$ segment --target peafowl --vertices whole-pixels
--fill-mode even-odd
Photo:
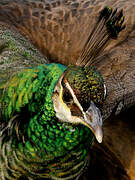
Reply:
[[[24,66],[17,69],[18,72],[10,70],[9,74],[2,74],[0,80],[0,118],[1,122],[0,145],[1,152],[0,155],[0,175],[2,179],[17,179],[26,177],[29,179],[38,179],[42,178],[57,179],[77,179],[83,172],[88,164],[88,152],[95,136],[98,142],[101,143],[103,138],[102,127],[102,118],[101,113],[106,94],[106,87],[101,74],[92,66],[95,62],[95,60],[108,44],[111,39],[116,39],[120,31],[124,29],[123,21],[124,20],[122,11],[113,10],[107,7],[102,10],[90,34],[88,33],[86,41],[83,46],[80,56],[76,59],[76,55],[71,58],[71,63],[65,60],[66,56],[60,61],[61,54],[59,55],[52,53],[52,58],[45,47],[43,42],[40,47],[39,41],[43,41],[38,33],[37,37],[33,37],[33,32],[36,28],[36,20],[26,19],[32,14],[30,7],[35,7],[36,3],[29,1],[20,1],[18,2],[1,1],[0,6],[0,20],[2,23],[2,30],[7,31],[7,26],[10,30],[10,24],[13,24],[12,31],[18,29],[21,33],[28,37],[44,54],[54,62],[56,57],[56,62],[49,64],[47,63],[41,64],[42,60],[36,60],[37,66],[35,62],[29,64],[29,61],[24,62]],[[47,47],[53,50],[53,37],[51,40],[51,35],[47,37],[45,31],[46,44],[49,40],[52,44]],[[5,42],[1,49],[1,53],[6,46],[12,48],[13,44],[8,44]],[[24,55],[27,60],[31,59],[32,55],[25,51]],[[27,27],[27,21],[34,26],[30,29],[25,29],[25,24]],[[58,50],[58,54],[62,52],[59,46],[54,46]],[[46,10],[50,9],[49,3],[45,3]],[[72,50],[67,48],[69,55],[68,59]],[[35,18],[39,12],[33,12]],[[41,16],[41,21],[44,21],[45,16]],[[51,34],[51,28],[48,23],[48,28]],[[40,14],[45,14],[46,11],[41,11]],[[51,13],[46,15],[51,19]],[[54,34],[54,38],[57,40],[57,34]],[[42,8],[44,3],[38,4]],[[52,6],[60,3],[60,0]],[[66,32],[66,25],[63,30]],[[65,20],[68,16],[66,13]],[[73,16],[75,12],[72,10]],[[68,43],[72,43],[69,39]],[[15,51],[19,50],[16,47]],[[33,53],[36,50],[32,49]],[[54,28],[58,28],[56,25]],[[9,39],[11,38],[9,34]]]

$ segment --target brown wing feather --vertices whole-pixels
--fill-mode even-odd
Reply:
[[[29,38],[32,42],[50,61],[59,62],[63,64],[75,64],[85,43],[92,28],[95,22],[95,18],[96,18],[103,7],[107,5],[112,6],[123,8],[126,15],[126,21],[127,27],[126,31],[124,31],[118,41],[124,40],[126,36],[128,36],[133,27],[135,19],[134,15],[130,12],[134,12],[135,3],[131,0],[125,2],[117,0],[110,1],[104,0],[105,1],[96,0],[98,1],[86,0],[62,0],[64,1],[56,0],[48,0],[40,1],[42,0],[35,1],[29,0],[25,1],[19,0],[0,0],[0,21],[6,25],[13,26],[23,34]],[[114,46],[114,43],[111,45]]]
[[[95,164],[91,164],[89,172],[94,172],[94,179],[99,179],[99,176],[104,177],[100,179],[119,180],[134,180],[135,178],[135,123],[134,119],[135,105],[135,40],[134,42],[135,34],[135,29],[130,37],[129,37],[122,43],[112,49],[107,53],[102,56],[98,64],[96,64],[101,73],[104,78],[107,89],[107,97],[104,106],[103,111],[103,115],[106,120],[103,127],[104,133],[103,143],[100,145],[96,143],[93,147],[92,150],[93,155],[91,161]],[[95,173],[99,172],[100,176]]]
[[[91,151],[90,156],[91,161],[90,166],[88,172],[92,172],[88,174],[88,179],[92,178],[92,179],[96,180],[100,179],[101,180],[134,180],[135,178],[135,129],[134,112],[134,108],[130,108],[129,110],[122,113],[116,116],[113,113],[109,119],[104,122],[104,136],[102,144],[95,142]],[[85,175],[86,177],[86,172]]]
[[[101,57],[102,60],[97,64],[96,64],[104,79],[105,83],[107,87],[107,96],[106,100],[104,104],[104,115],[106,119],[110,114],[115,107],[116,109],[116,114],[119,114],[120,111],[130,107],[131,106],[135,104],[135,47],[134,36],[132,37],[127,38],[127,40],[120,45],[115,47]]]
[[[133,0],[126,1],[120,0],[113,0],[111,1],[105,0],[101,2],[100,0],[95,1],[89,0],[77,0],[71,1],[67,0],[59,1],[54,0],[50,1],[36,1],[28,0],[30,1],[16,0],[0,0],[0,22],[6,26],[13,27],[29,38],[45,56],[47,56],[50,61],[57,61],[66,64],[75,64],[78,58],[83,46],[94,23],[99,11],[106,5],[108,5],[123,8],[126,16],[126,23],[127,27],[120,36],[117,42],[113,42],[108,48],[112,51],[106,51],[104,55],[98,59],[102,60],[96,65],[104,77],[107,88],[107,98],[105,102],[103,111],[104,119],[110,116],[113,109],[116,114],[120,112],[121,108],[125,109],[135,104],[135,44],[134,40],[135,36],[135,15],[134,11],[135,7],[135,1]],[[119,125],[122,121],[123,124],[123,117],[119,119],[110,119],[106,122],[104,130],[105,138],[103,144],[113,152],[125,168],[124,169],[131,178],[134,179],[134,150],[135,145],[132,143],[134,140],[134,131],[130,128],[129,118],[127,118],[127,124]],[[0,63],[5,63],[0,65],[0,73],[3,72],[0,76],[0,80],[10,77],[10,68],[15,69],[21,67],[22,68],[26,66],[35,65],[32,61],[26,60],[26,57],[21,56],[20,61],[14,65],[10,62],[6,64],[4,59],[2,59],[0,55]],[[5,53],[4,58],[7,53],[2,49],[6,49],[6,46],[2,46],[0,53]],[[118,138],[119,134],[124,134],[126,128],[125,138]],[[123,141],[119,147],[119,140]],[[28,49],[30,45],[26,45],[25,48]],[[21,64],[21,59],[25,61]],[[113,130],[112,128],[112,124],[114,121]],[[42,62],[38,60],[37,64]],[[35,62],[38,57],[34,58]],[[121,154],[126,149],[125,153]]]

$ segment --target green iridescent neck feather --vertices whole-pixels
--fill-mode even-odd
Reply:
[[[3,116],[7,119],[11,118],[15,113],[16,112],[20,112],[27,104],[29,112],[33,113],[39,111],[43,105],[44,101],[47,101],[51,99],[51,96],[54,88],[59,78],[66,68],[66,67],[59,64],[47,64],[49,65],[44,65],[38,66],[34,68],[28,68],[24,69],[21,73],[19,73],[11,79],[8,83],[4,85],[1,89],[5,89],[4,93],[5,91],[4,98],[0,100],[5,110]]]
[[[12,140],[11,147],[13,151],[9,151],[8,149],[5,149],[11,159],[17,157],[15,164],[10,167],[11,171],[16,168],[20,171],[25,175],[29,170],[29,176],[34,178],[34,173],[36,173],[38,177],[63,178],[68,177],[71,179],[74,177],[77,177],[87,164],[87,153],[93,139],[93,135],[91,131],[86,126],[80,125],[75,126],[71,124],[67,123],[62,123],[56,118],[54,109],[52,101],[52,94],[55,86],[60,77],[67,67],[59,64],[48,64],[26,69],[19,73],[15,76],[2,88],[4,93],[1,103],[4,108],[2,113],[5,120],[6,121],[10,120],[13,123],[12,128],[16,131],[12,131],[12,137],[17,137]],[[12,175],[15,178],[19,176],[16,170]],[[23,161],[21,168],[16,165]],[[37,171],[44,171],[44,173],[38,174]],[[8,148],[5,145],[4,148]]]
[[[116,39],[119,33],[125,26],[123,25],[124,19],[122,10],[118,12],[107,7],[101,11],[100,15],[83,48],[79,58],[73,63],[78,66],[68,67],[58,64],[49,64],[37,66],[30,68],[24,68],[24,70],[15,75],[8,80],[5,70],[2,80],[0,84],[0,118],[4,126],[0,130],[0,178],[5,179],[14,180],[21,179],[25,177],[32,179],[41,179],[45,178],[49,179],[66,180],[77,179],[88,163],[88,151],[92,142],[94,134],[98,142],[102,142],[102,119],[99,106],[100,108],[103,104],[105,88],[103,79],[99,72],[90,65],[96,64],[95,58],[102,52],[112,38]],[[11,8],[6,5],[1,8],[2,12],[1,14],[2,20],[10,19],[13,24],[21,30],[21,20],[18,27],[15,14],[11,19],[13,7]],[[56,52],[59,48],[55,48],[55,41],[50,45],[55,49],[56,53],[47,48],[46,52],[50,51],[50,54],[54,54],[58,57],[61,53]],[[45,28],[45,38],[51,33]],[[64,58],[72,57],[76,57],[72,53]],[[26,15],[21,17],[22,22],[26,22],[23,19]],[[70,101],[66,101],[68,96],[70,97]],[[22,55],[29,56],[26,52]],[[22,68],[20,62],[18,68]],[[54,35],[52,31],[50,36]],[[29,36],[29,32],[25,34]],[[69,62],[67,58],[65,62]],[[15,60],[10,59],[11,62]],[[27,64],[23,63],[28,67]]]

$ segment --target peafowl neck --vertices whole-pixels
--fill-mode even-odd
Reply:
[[[29,106],[30,111],[32,112],[36,112],[30,120],[27,130],[28,139],[25,145],[26,150],[31,153],[32,156],[35,157],[35,152],[39,149],[41,153],[40,156],[47,160],[53,159],[57,157],[63,156],[70,151],[78,148],[80,152],[85,148],[89,148],[91,143],[93,139],[93,135],[90,130],[86,127],[82,125],[76,126],[74,126],[68,123],[65,123],[61,122],[56,118],[52,100],[52,96],[54,89],[55,86],[62,73],[65,71],[66,67],[58,64],[49,64],[47,68],[49,70],[46,76],[45,77],[44,82],[40,91],[40,95],[41,95],[43,91],[43,97],[40,96],[40,97],[39,101],[44,103],[41,105],[38,103],[33,101]],[[82,156],[82,158],[86,155],[86,151]],[[61,68],[61,72],[57,73],[58,69],[60,70]],[[45,154],[47,153],[48,155]]]
[[[23,118],[15,116],[15,119],[2,133],[0,145],[3,153],[6,152],[8,155],[7,161],[3,162],[3,167],[2,171],[7,168],[12,172],[14,179],[20,177],[20,173],[14,172],[14,168],[20,172],[24,175],[28,173],[29,177],[35,178],[35,172],[37,177],[44,178],[48,177],[52,179],[56,179],[68,177],[68,179],[72,179],[77,176],[83,171],[86,166],[88,162],[87,157],[87,153],[93,139],[93,135],[91,131],[86,127],[82,125],[73,126],[72,124],[65,123],[61,122],[56,118],[52,100],[52,95],[55,86],[60,77],[67,67],[59,64],[48,64],[39,66],[29,69],[24,70],[8,83],[3,101],[7,107],[3,113],[5,114],[5,120],[11,119],[10,121],[12,122],[12,117],[14,117],[14,113],[19,114],[24,117]],[[16,103],[12,103],[12,97],[14,96],[14,92],[19,93],[16,96]],[[10,130],[11,134],[7,138],[7,130]],[[12,161],[11,165],[6,164],[8,161]],[[2,159],[6,154],[1,154]],[[25,85],[25,89],[22,89],[23,85]],[[28,111],[29,112],[25,111],[25,106]],[[9,176],[8,171],[7,172],[7,176]],[[63,169],[65,171],[63,174]],[[4,140],[6,137],[6,141]],[[21,166],[17,165],[21,164]]]

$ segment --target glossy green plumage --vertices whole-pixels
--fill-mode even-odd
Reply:
[[[12,135],[13,138],[10,151],[5,146],[5,150],[10,158],[14,161],[16,155],[18,159],[13,163],[11,167],[11,171],[16,167],[23,174],[27,176],[34,177],[33,173],[36,173],[38,178],[39,177],[63,178],[67,177],[70,179],[77,176],[83,170],[87,163],[87,152],[91,144],[93,137],[92,132],[86,127],[82,125],[74,126],[70,124],[61,122],[56,118],[52,102],[52,94],[55,86],[62,73],[68,68],[59,64],[50,64],[46,65],[43,65],[32,68],[26,69],[19,73],[8,81],[4,87],[0,87],[3,89],[3,96],[1,100],[1,104],[5,107],[2,112],[4,120],[7,121],[13,118],[18,114],[19,117],[15,118],[12,129],[13,130]],[[11,174],[15,178],[19,177],[17,170]],[[22,167],[19,167],[20,162],[23,163]],[[32,165],[32,161],[37,162]],[[20,119],[20,115],[24,119]],[[37,173],[42,170],[42,173]],[[5,144],[7,142],[2,142]],[[30,170],[25,170],[24,168]],[[17,132],[17,128],[19,129]],[[39,167],[38,162],[40,165]]]
[[[93,139],[93,134],[90,129],[96,134],[98,127],[91,120],[95,121],[102,127],[101,117],[98,108],[94,105],[96,113],[89,108],[90,104],[95,104],[100,107],[102,105],[104,98],[104,82],[102,76],[94,68],[90,66],[101,50],[104,49],[108,41],[112,38],[116,38],[118,34],[125,26],[122,26],[123,20],[122,10],[119,14],[107,7],[100,14],[98,21],[85,44],[80,57],[78,59],[76,64],[84,67],[68,67],[58,64],[50,64],[38,66],[31,68],[27,68],[10,78],[10,80],[2,81],[0,88],[0,116],[4,125],[0,132],[0,151],[1,149],[0,160],[1,164],[0,169],[0,175],[5,179],[17,179],[23,176],[35,179],[45,178],[58,179],[73,179],[79,176],[88,163],[87,154]],[[69,82],[64,86],[64,82],[61,86],[68,91],[70,97],[72,93],[70,105],[67,109],[69,108],[71,113],[76,113],[76,116],[85,126],[77,124],[76,119],[71,116],[73,121],[69,121],[69,117],[65,121],[56,118],[52,98],[53,93],[55,86],[62,74],[64,75],[62,80]],[[82,109],[81,114],[77,114],[76,112],[75,105]],[[88,125],[86,119],[93,123],[91,126],[89,124],[90,130],[86,126]],[[96,136],[100,143],[102,136]],[[27,58],[28,54],[26,51],[23,55]],[[92,119],[92,111],[96,117]],[[55,95],[61,92],[57,91],[56,90]],[[99,119],[96,118],[98,113]],[[70,88],[65,86],[68,84]],[[59,97],[59,102],[62,101]],[[88,116],[81,116],[83,114]],[[60,108],[58,113],[60,113]]]
[[[104,100],[104,81],[101,75],[96,69],[95,67],[91,66],[87,67],[83,67],[71,66],[66,70],[66,74],[65,77],[71,85],[71,86],[75,93],[77,97],[83,108],[86,104],[88,106],[86,109],[86,111],[89,106],[91,101],[92,100],[98,107],[98,105],[102,105],[102,104]]]
[[[19,73],[15,76],[9,81],[4,86],[0,87],[2,90],[3,88],[5,92],[3,98],[1,98],[1,102],[5,108],[5,111],[3,115],[7,119],[9,119],[14,113],[15,112],[20,112],[22,107],[23,107],[28,104],[28,106],[29,112],[33,113],[40,109],[43,104],[43,98],[46,98],[46,102],[50,98],[49,95],[52,95],[52,92],[59,78],[66,68],[66,67],[59,64],[58,65],[52,64],[48,65],[44,65],[38,66],[34,68],[27,68],[20,73]]]

